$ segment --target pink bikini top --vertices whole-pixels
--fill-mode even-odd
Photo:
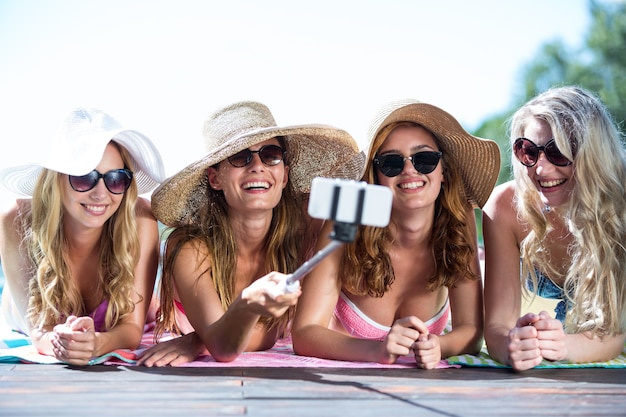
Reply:
[[[334,313],[334,319],[339,322],[348,333],[353,336],[364,339],[384,340],[390,330],[390,327],[379,324],[367,316],[350,300],[341,291]],[[431,334],[440,335],[445,329],[448,323],[450,310],[448,299],[445,304],[439,312],[432,318],[425,323]]]

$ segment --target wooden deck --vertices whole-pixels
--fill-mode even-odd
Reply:
[[[360,416],[622,416],[626,416],[626,369],[543,369],[517,373],[508,370],[481,368],[444,369],[428,371],[409,369],[205,368],[150,368],[127,366],[95,366],[82,368],[59,365],[0,364],[0,416],[181,416],[238,415],[275,417],[288,416]]]

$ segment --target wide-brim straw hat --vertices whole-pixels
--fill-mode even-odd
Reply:
[[[500,151],[497,143],[491,140],[476,137],[466,132],[455,118],[445,111],[433,105],[410,99],[391,102],[382,107],[376,115],[368,131],[369,145],[368,163],[375,157],[372,153],[380,149],[382,137],[377,139],[378,133],[388,125],[396,122],[407,121],[421,125],[434,134],[458,166],[465,187],[465,196],[472,206],[476,208],[482,208],[490,195],[497,181],[501,164]]]
[[[177,226],[198,223],[198,211],[202,205],[208,204],[207,197],[208,178],[206,169],[253,145],[280,136],[285,137],[287,149],[286,161],[290,167],[289,180],[297,193],[309,193],[313,178],[320,176],[329,178],[360,179],[363,170],[365,155],[359,151],[358,144],[348,132],[328,125],[315,124],[278,127],[268,107],[256,101],[245,101],[232,104],[213,113],[205,120],[203,134],[208,154],[201,159],[189,165],[162,183],[153,193],[151,198],[153,211],[158,220],[167,226]]]
[[[126,129],[113,117],[99,109],[93,108],[76,108],[69,113],[58,127],[51,142],[52,146],[44,163],[29,164],[8,168],[0,171],[0,182],[10,191],[19,195],[32,196],[37,179],[44,168],[68,175],[79,176],[85,175],[94,170],[101,161],[108,143],[114,141],[126,149],[130,155],[133,165],[134,178],[137,184],[139,194],[150,193],[165,177],[164,168],[161,156],[157,148],[147,136],[135,130]]]

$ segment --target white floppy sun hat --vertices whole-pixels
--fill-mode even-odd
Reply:
[[[44,162],[11,167],[0,171],[0,182],[10,191],[18,195],[32,196],[37,179],[44,168],[69,175],[80,176],[88,174],[100,163],[107,145],[112,140],[128,150],[133,163],[134,178],[137,184],[139,194],[150,192],[165,179],[164,167],[159,151],[149,138],[136,130],[125,129],[116,119],[101,110],[93,108],[76,108],[68,114],[58,128],[52,140],[53,145],[48,154],[48,158]]]

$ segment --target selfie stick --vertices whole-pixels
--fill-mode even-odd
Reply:
[[[361,188],[358,192],[357,203],[354,223],[339,222],[335,222],[333,231],[330,235],[331,241],[323,248],[316,253],[312,258],[305,262],[295,271],[287,277],[285,284],[286,288],[286,292],[293,292],[299,288],[299,281],[327,256],[344,244],[353,241],[356,235],[357,227],[361,222],[365,197],[365,188]],[[330,219],[335,219],[337,216],[337,211],[339,204],[339,199],[341,188],[337,185],[333,192],[332,206]]]

